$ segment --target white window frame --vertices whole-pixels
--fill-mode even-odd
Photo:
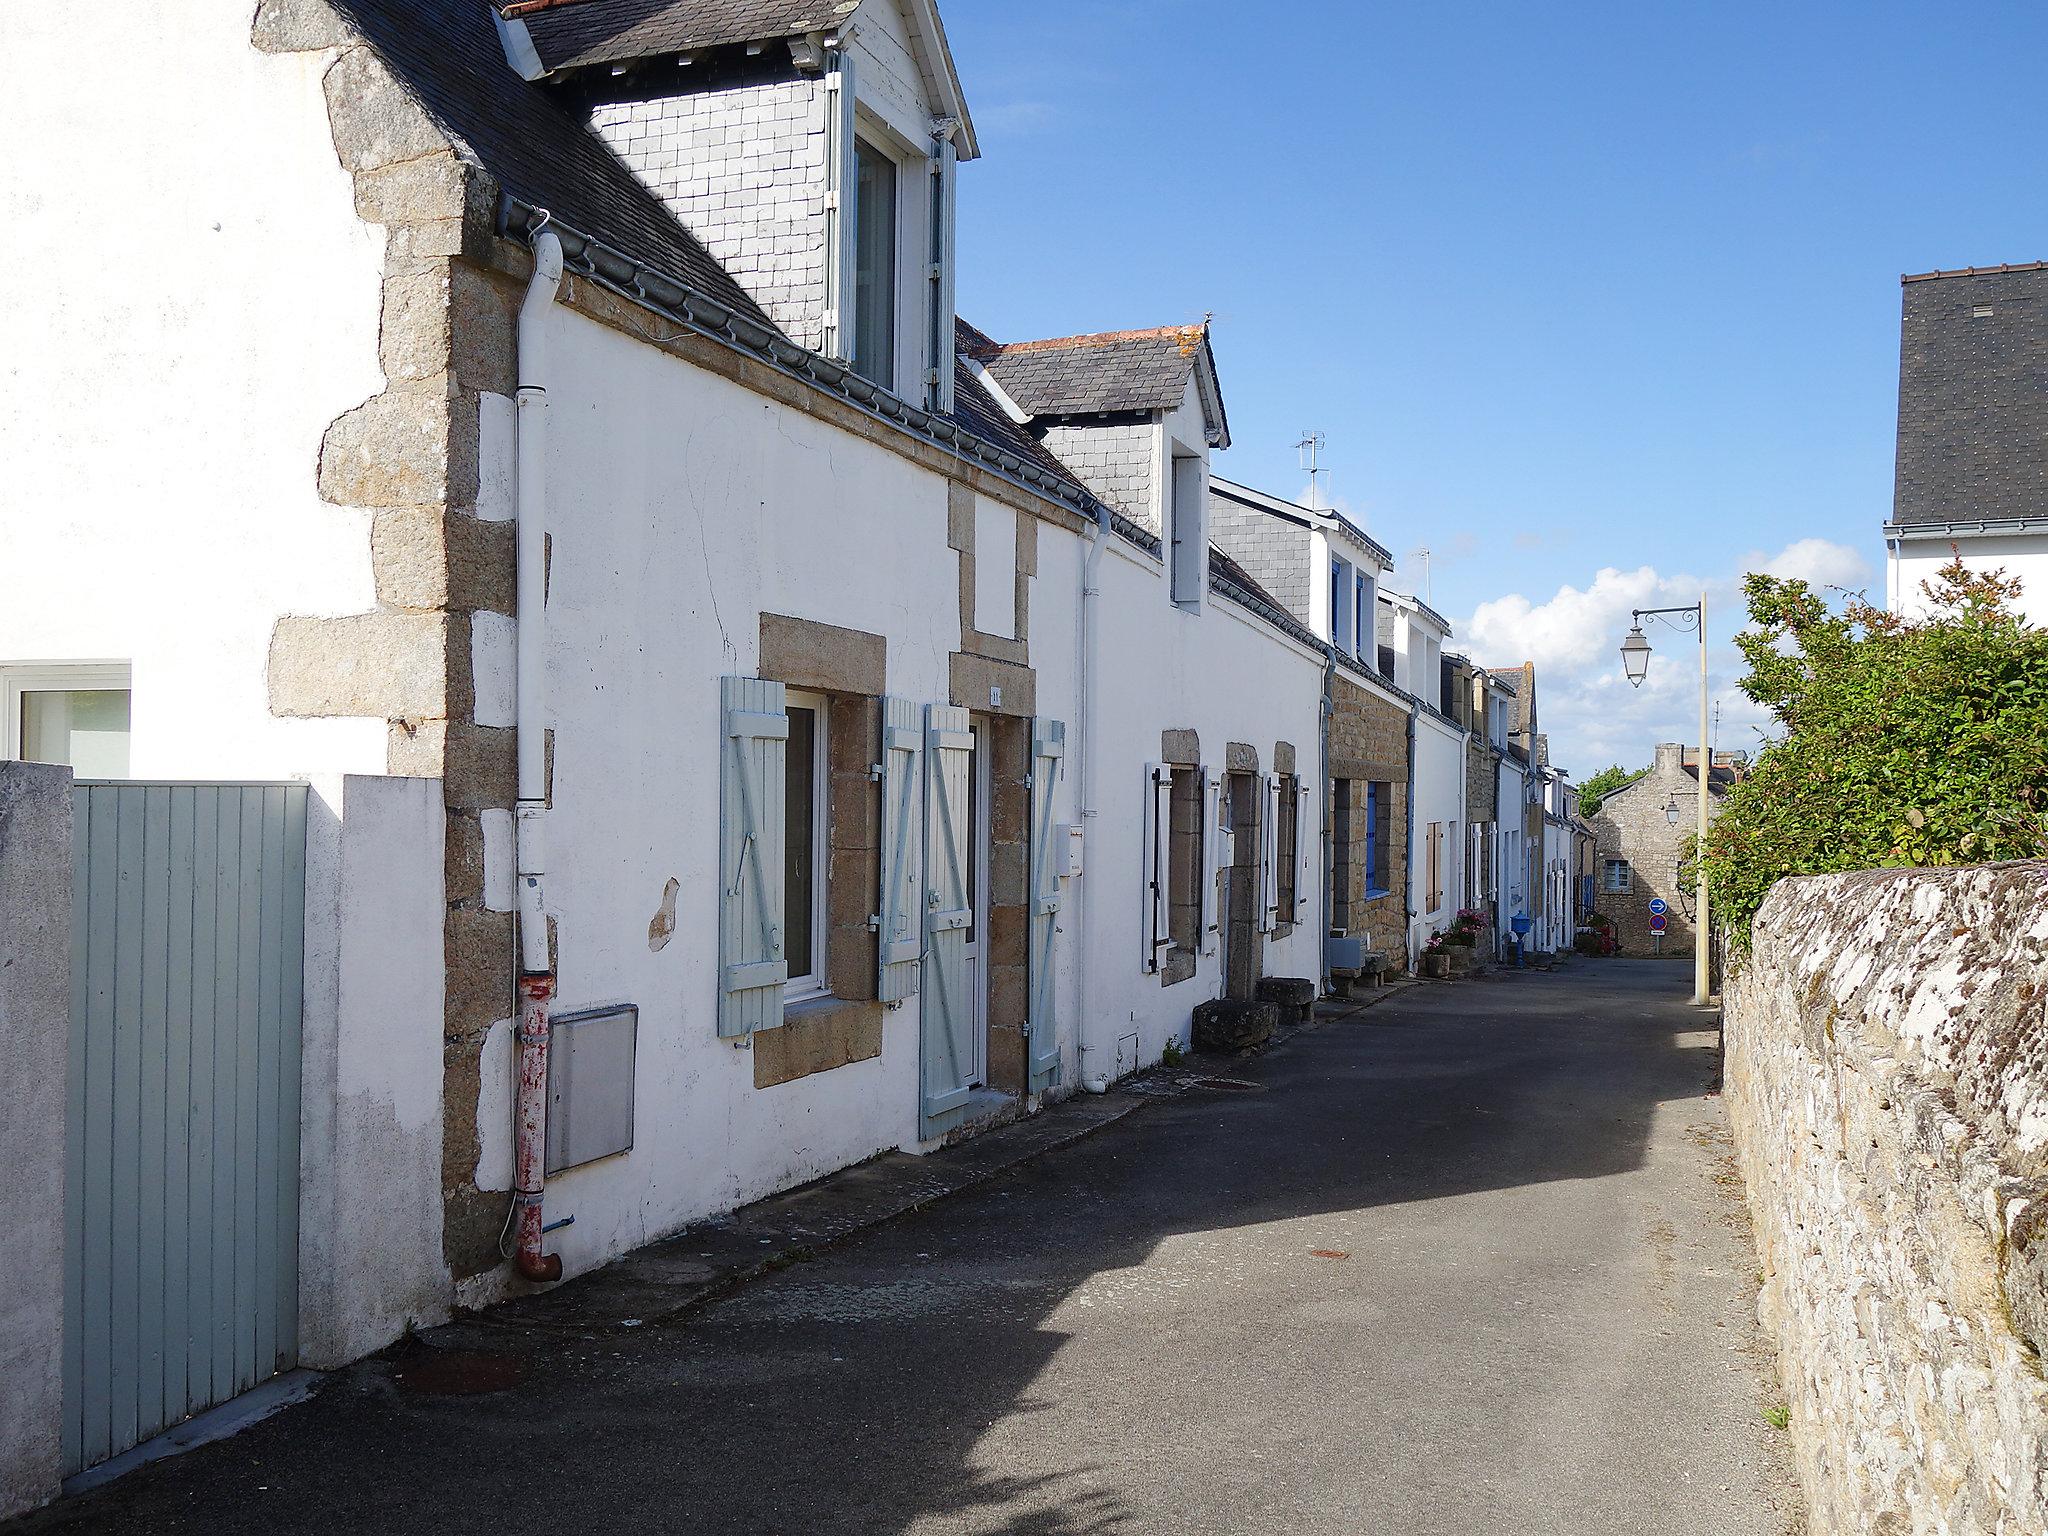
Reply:
[[[1167,480],[1165,500],[1169,592],[1170,600],[1183,610],[1194,611],[1200,609],[1208,577],[1208,545],[1206,519],[1207,479],[1206,466],[1200,454],[1184,450],[1176,441],[1167,442]]]
[[[1361,566],[1354,569],[1353,640],[1352,653],[1360,660],[1376,667],[1376,622],[1377,602],[1376,579]]]
[[[1616,858],[1602,858],[1602,889],[1605,894],[1633,895],[1633,869],[1630,860]]]
[[[785,710],[808,709],[814,713],[812,839],[814,869],[812,883],[812,942],[811,969],[802,974],[791,973],[784,985],[785,1004],[793,1004],[831,995],[827,965],[829,953],[827,884],[829,879],[830,787],[828,739],[829,727],[829,700],[825,695],[791,689],[786,692]]]
[[[896,172],[894,323],[894,356],[890,379],[872,382],[913,403],[926,399],[925,374],[935,363],[926,357],[930,324],[931,158],[928,148],[915,145],[879,114],[857,99],[845,154],[843,200],[848,241],[845,357],[850,367],[858,328],[858,146],[862,144],[894,164]],[[950,350],[943,362],[950,367]]]
[[[1355,654],[1357,645],[1354,568],[1342,558],[1332,555],[1331,560],[1330,583],[1330,641],[1338,651],[1349,651]]]
[[[131,753],[133,741],[133,702],[132,665],[126,662],[95,661],[0,663],[0,710],[4,710],[4,719],[0,719],[0,759],[20,760],[23,746],[21,738],[22,694],[41,691],[122,691],[130,693]]]

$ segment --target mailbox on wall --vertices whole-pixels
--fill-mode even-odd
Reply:
[[[637,1006],[622,1005],[556,1016],[552,1021],[548,1069],[548,1110],[546,1124],[546,1171],[548,1175],[632,1149],[633,1143],[637,1021]]]

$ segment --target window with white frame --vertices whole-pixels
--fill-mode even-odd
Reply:
[[[854,176],[854,302],[852,364],[857,373],[885,388],[895,390],[898,312],[899,168],[895,159],[864,137],[856,137]]]
[[[826,874],[829,865],[828,814],[827,701],[822,695],[792,691],[787,694],[788,733],[785,764],[783,925],[788,978],[784,992],[791,1002],[828,993]]]
[[[1629,862],[1622,859],[1605,859],[1603,863],[1603,889],[1610,894],[1633,894],[1633,871]]]
[[[0,665],[0,710],[4,710],[4,728],[0,728],[0,757],[69,766],[79,778],[125,778],[130,772],[131,681],[127,664],[53,664]]]
[[[1376,635],[1376,585],[1372,576],[1361,567],[1355,573],[1355,592],[1352,653],[1369,663],[1374,660]]]
[[[1354,651],[1356,642],[1356,632],[1348,598],[1351,586],[1350,568],[1344,561],[1332,558],[1330,569],[1330,635],[1332,645],[1340,651]]]

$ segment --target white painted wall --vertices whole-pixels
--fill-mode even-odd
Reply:
[[[1463,883],[1466,749],[1464,732],[1426,708],[1417,714],[1413,764],[1413,803],[1408,868],[1411,914],[1411,958],[1432,934],[1450,927]],[[1442,903],[1433,909],[1429,905],[1427,828],[1435,821],[1445,828],[1441,881]]]
[[[0,316],[0,546],[10,578],[0,612],[0,661],[120,660],[133,664],[133,775],[260,778],[383,768],[386,727],[378,720],[279,720],[268,713],[265,668],[270,632],[279,615],[354,613],[374,606],[367,513],[324,506],[314,490],[317,455],[328,422],[382,388],[377,352],[383,234],[355,218],[352,188],[329,139],[317,54],[264,55],[249,47],[249,0],[114,0],[86,7],[9,7],[1,27],[11,80],[0,96],[0,135],[11,169],[0,181],[0,258],[15,279]]]
[[[352,775],[318,782],[309,798],[308,995],[303,1061],[300,1260],[302,1361],[316,1368],[336,1367],[393,1341],[409,1324],[428,1325],[447,1318],[453,1295],[443,1254],[441,1018],[445,991],[443,835],[446,821],[440,780]]]
[[[2007,576],[2020,578],[2023,584],[2020,606],[2031,625],[2048,624],[2048,533],[1965,539],[1956,544],[1968,568],[1980,571],[2003,568]],[[1899,539],[1889,546],[1887,578],[1888,606],[1894,613],[1920,615],[1927,611],[1921,584],[1932,581],[1940,567],[1950,563],[1954,553],[1948,541],[1936,539]]]
[[[1138,1033],[1138,1062],[1154,1063],[1169,1039],[1185,1044],[1194,1005],[1222,994],[1221,955],[1200,955],[1195,977],[1170,987],[1142,969],[1144,764],[1159,760],[1164,729],[1191,728],[1197,732],[1205,764],[1221,773],[1229,740],[1257,747],[1262,772],[1272,772],[1277,741],[1293,743],[1299,773],[1316,783],[1323,658],[1212,593],[1199,614],[1174,608],[1162,563],[1116,539],[1102,562],[1103,657],[1096,751],[1101,774],[1088,868],[1088,1063],[1093,1071],[1098,1050],[1113,1063],[1117,1036]],[[1318,977],[1322,931],[1320,854],[1309,859],[1311,916],[1287,938],[1266,944],[1265,975]],[[1319,793],[1299,834],[1310,849],[1320,849]]]
[[[887,1013],[880,1058],[756,1090],[749,1044],[716,1036],[717,821],[720,676],[757,673],[760,612],[768,610],[885,636],[889,692],[927,703],[949,698],[948,654],[961,646],[957,557],[947,544],[947,481],[937,473],[561,308],[556,310],[550,395],[549,518],[553,552],[549,615],[549,722],[556,736],[547,903],[558,924],[560,1012],[629,1001],[640,1007],[634,1149],[550,1180],[548,1218],[576,1217],[549,1241],[574,1274],[689,1223],[917,1138],[918,1001]],[[1072,618],[1054,594],[1076,568],[1044,533],[1031,617],[1042,712],[1071,720]],[[479,1121],[484,1133],[483,1188],[508,1183],[511,1074],[508,1020],[487,1045]],[[647,931],[671,877],[680,883],[674,940],[655,950]],[[503,1285],[499,1272],[464,1291],[471,1301]]]

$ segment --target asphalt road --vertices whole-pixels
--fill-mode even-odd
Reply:
[[[1689,1008],[1684,964],[1621,961],[1412,990],[1221,1070],[1252,1085],[1174,1093],[1083,1142],[756,1283],[678,1325],[597,1336],[469,1323],[434,1340],[487,1355],[454,1384],[517,1383],[479,1396],[421,1392],[421,1350],[355,1367],[303,1407],[35,1517],[34,1532],[658,1532],[891,1536],[1255,1533],[1779,1536],[1793,1528],[1786,1447],[1762,1415],[1776,1397],[1752,1317],[1756,1267],[1725,1146],[1711,1023]]]

